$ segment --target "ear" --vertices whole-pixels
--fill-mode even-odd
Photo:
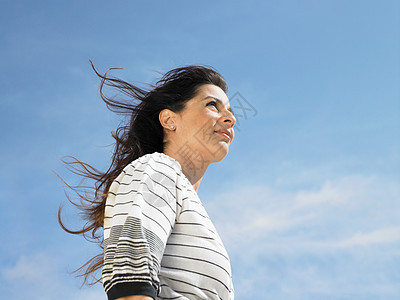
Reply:
[[[172,111],[169,109],[163,109],[159,114],[159,121],[163,128],[168,129],[170,130],[170,126],[173,125],[175,126],[176,118],[176,113]]]

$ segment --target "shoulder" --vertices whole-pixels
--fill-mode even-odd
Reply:
[[[146,154],[136,159],[127,165],[123,170],[117,180],[119,183],[127,181],[132,182],[132,180],[139,181],[151,181],[161,183],[166,183],[168,186],[175,185],[177,182],[178,177],[180,177],[182,173],[182,169],[178,161],[167,155],[163,153],[155,152],[154,153]]]
[[[171,175],[175,174],[175,176],[181,173],[182,171],[181,167],[178,161],[167,155],[163,153],[156,152],[147,154],[140,157],[128,164],[124,169],[124,174],[135,170],[140,172],[145,170],[152,173],[156,172],[157,173],[163,173],[166,175]]]
[[[105,227],[109,228],[111,218],[116,216],[121,219],[118,224],[124,222],[128,214],[134,216],[138,211],[137,206],[144,210],[152,211],[167,208],[167,212],[176,212],[175,203],[181,203],[180,190],[180,186],[181,168],[179,163],[172,158],[162,153],[155,152],[153,153],[144,155],[134,160],[126,166],[112,183],[108,191],[105,213]]]

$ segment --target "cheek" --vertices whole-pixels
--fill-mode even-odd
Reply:
[[[206,117],[208,118],[204,118],[197,120],[196,124],[197,132],[201,133],[203,135],[209,135],[214,132],[215,128],[215,124],[212,118]]]
[[[212,118],[209,114],[205,113],[196,113],[198,114],[194,114],[188,115],[185,121],[188,126],[187,127],[195,128],[199,128],[205,126],[207,125],[205,124],[209,124],[212,122]]]
[[[197,143],[199,143],[206,147],[209,147],[216,143],[218,143],[218,137],[216,133],[214,132],[214,128],[212,124],[206,123],[202,123],[197,129],[194,135],[193,136],[193,140]]]
[[[204,139],[209,139],[211,134],[215,129],[215,124],[213,116],[210,113],[202,111],[204,112],[189,114],[185,115],[182,120],[182,124],[183,130],[182,132],[186,139],[190,139],[194,138],[198,140],[204,141]]]

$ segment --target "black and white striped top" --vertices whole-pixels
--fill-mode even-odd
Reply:
[[[179,162],[163,153],[154,152],[138,158],[127,166],[111,185],[106,204],[104,224],[104,249],[103,284],[109,300],[130,295],[146,295],[158,299],[213,299],[232,300],[234,296],[229,258],[217,232],[192,185],[183,173]]]

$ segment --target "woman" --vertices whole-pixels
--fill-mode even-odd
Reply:
[[[111,166],[104,174],[77,160],[69,163],[75,172],[96,180],[95,200],[86,199],[86,194],[80,194],[81,198],[89,201],[90,205],[84,208],[89,221],[82,230],[73,232],[61,226],[70,233],[86,233],[91,231],[94,238],[98,229],[103,228],[104,256],[88,262],[84,273],[85,279],[96,270],[102,267],[102,280],[108,299],[128,300],[145,299],[234,299],[229,258],[222,243],[197,194],[199,186],[207,168],[211,163],[221,161],[227,154],[234,135],[233,127],[236,121],[226,94],[227,86],[222,76],[213,69],[200,66],[189,66],[168,71],[149,92],[118,79],[101,75],[93,68],[102,81],[100,89],[102,98],[111,110],[129,115],[129,124],[121,126],[113,135],[116,143]],[[115,88],[132,99],[123,101],[117,101],[102,94],[104,84]],[[139,100],[139,104],[133,104],[134,100]]]

